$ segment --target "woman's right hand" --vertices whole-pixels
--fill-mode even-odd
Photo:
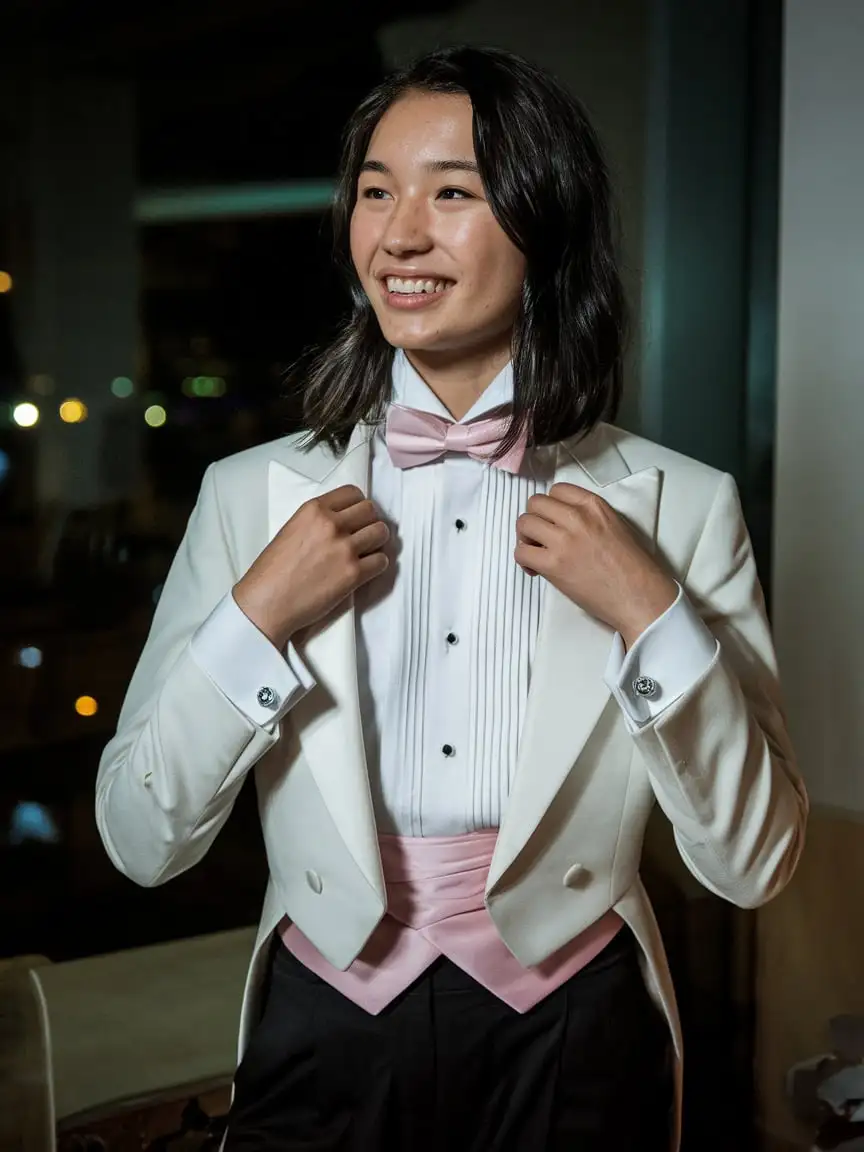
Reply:
[[[358,588],[386,571],[390,561],[383,550],[391,535],[373,503],[355,486],[348,484],[307,502],[288,520],[233,589],[234,599],[243,612],[276,647],[282,650],[295,633],[321,620]]]

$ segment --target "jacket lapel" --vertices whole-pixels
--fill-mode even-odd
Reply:
[[[317,681],[317,688],[297,703],[291,712],[307,762],[338,831],[364,875],[382,901],[387,903],[366,764],[358,689],[353,596],[297,643],[298,650]],[[274,460],[270,461],[268,514],[270,539],[303,503],[343,485],[355,485],[368,495],[371,427],[358,425],[344,454],[321,479],[311,479]]]
[[[612,630],[572,603],[550,585],[545,586],[543,606],[526,713],[513,785],[499,834],[487,884],[487,895],[501,880],[538,825],[579,756],[612,695],[603,680],[613,638]],[[636,530],[644,545],[653,551],[660,491],[660,475],[656,467],[632,474],[602,425],[582,445],[560,445],[554,481],[572,483],[601,495]]]

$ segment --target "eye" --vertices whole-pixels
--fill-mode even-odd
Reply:
[[[452,187],[448,187],[440,191],[438,195],[439,199],[449,200],[470,199],[475,198],[472,194],[463,189]]]
[[[389,195],[384,189],[377,187],[367,187],[361,191],[361,198],[369,200],[383,200]]]

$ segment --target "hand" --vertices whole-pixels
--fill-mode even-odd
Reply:
[[[548,495],[535,495],[529,499],[526,513],[518,517],[515,559],[530,575],[540,574],[577,605],[619,633],[629,649],[642,632],[671,606],[677,596],[677,585],[643,549],[623,520],[601,497],[570,483],[554,484]]]
[[[303,504],[285,524],[233,589],[234,599],[245,615],[281,650],[297,631],[318,622],[360,587],[388,569],[389,559],[382,550],[391,536],[388,527],[380,519],[374,504],[365,498],[357,486],[343,486]]]

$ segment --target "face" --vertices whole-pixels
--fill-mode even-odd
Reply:
[[[500,227],[489,206],[477,168],[472,139],[472,107],[466,96],[418,93],[411,93],[392,105],[376,126],[358,182],[357,199],[351,222],[351,252],[356,271],[376,313],[387,342],[421,357],[443,354],[449,359],[499,353],[503,365],[509,357],[511,330],[518,312],[526,260]]]

